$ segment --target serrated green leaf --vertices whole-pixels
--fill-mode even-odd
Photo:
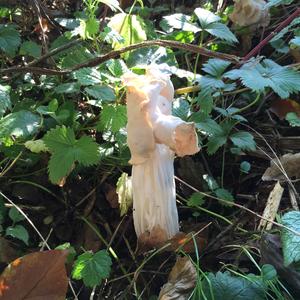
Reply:
[[[80,89],[80,84],[77,82],[70,82],[68,83],[64,83],[59,85],[54,89],[55,93],[60,94],[64,94],[79,93]]]
[[[126,107],[122,105],[115,105],[117,106],[109,105],[104,105],[100,115],[100,119],[98,125],[97,124],[97,129],[101,131],[107,130],[111,130],[114,133],[118,132],[121,128],[125,127],[127,122]]]
[[[8,213],[11,220],[16,223],[17,222],[19,222],[25,219],[25,217],[14,207],[12,207],[9,211],[9,213]]]
[[[208,25],[212,23],[218,22],[222,19],[221,18],[208,10],[201,8],[196,8],[194,11],[200,23],[202,28],[205,29],[207,26]]]
[[[64,68],[70,68],[80,63],[82,63],[87,61],[92,58],[93,58],[93,56],[89,50],[87,48],[80,45],[78,46],[76,46],[73,50],[73,48],[68,51],[67,52],[62,58],[61,61],[61,67]],[[89,70],[85,73],[89,74]],[[85,76],[84,74],[83,77]]]
[[[0,24],[0,49],[10,56],[14,56],[15,53],[20,44],[21,41],[19,32],[17,30],[14,25],[6,25]]]
[[[84,283],[87,287],[93,287],[100,284],[102,280],[108,277],[110,273],[112,261],[106,250],[101,250],[94,254],[87,252],[83,254],[78,257],[74,264],[72,275],[73,278],[78,280],[82,279]]]
[[[98,100],[98,106],[103,102],[112,102],[116,100],[116,97],[113,89],[107,86],[100,86],[94,85],[96,86],[86,87],[85,90],[93,99]]]
[[[99,71],[97,69],[93,68],[82,68],[74,72],[74,78],[78,80],[78,82],[82,85],[92,85],[101,83],[101,75]]]
[[[286,267],[292,263],[296,263],[300,261],[300,236],[295,234],[284,228],[283,227],[281,233],[281,238],[283,251],[284,263]],[[292,211],[285,214],[284,215],[281,220],[281,223],[285,226],[295,231],[300,233],[300,212],[298,211]]]
[[[141,17],[135,15],[131,15],[123,13],[115,14],[111,19],[108,25],[110,27],[120,34],[123,38],[122,42],[113,42],[113,48],[116,49],[133,44],[147,40],[147,36],[144,27],[143,21]]]
[[[237,43],[238,41],[234,34],[233,34],[225,24],[219,23],[212,23],[206,26],[205,31],[209,32],[210,34],[228,42],[232,42]]]
[[[11,226],[6,228],[6,236],[11,236],[14,238],[18,239],[22,241],[27,245],[28,245],[29,237],[28,231],[23,227],[25,226],[19,225],[14,225],[16,226]]]
[[[207,152],[210,156],[211,155],[217,152],[219,148],[226,144],[227,140],[227,138],[226,136],[222,136],[214,135],[215,136],[210,136],[208,139],[207,148]]]
[[[0,138],[4,138],[9,136],[22,137],[27,137],[36,133],[40,125],[40,117],[28,111],[22,110],[17,112],[11,113],[6,116],[0,120]]]
[[[11,105],[10,94],[11,87],[10,86],[2,85],[0,83],[0,117],[2,117],[6,111],[7,109],[11,109]]]
[[[177,117],[181,118],[182,120],[187,121],[188,118],[190,113],[190,107],[189,102],[181,98],[178,98],[173,101],[172,114]]]
[[[24,41],[21,46],[19,51],[20,55],[27,55],[32,57],[37,58],[41,56],[41,46],[34,42],[30,41]]]
[[[43,140],[41,139],[36,140],[26,141],[24,145],[28,149],[32,152],[35,153],[46,152],[50,150],[46,147],[46,146]]]
[[[238,131],[238,132],[231,134],[229,138],[230,138],[234,145],[244,150],[248,150],[253,151],[256,149],[256,144],[252,135],[248,132],[242,131]]]
[[[75,137],[73,129],[63,126],[61,127],[57,127],[47,132],[43,139],[46,145],[52,153],[48,166],[50,180],[54,183],[58,183],[61,179],[69,174],[72,170],[76,161],[84,166],[89,166],[97,163],[100,159],[99,154],[99,147],[97,143],[93,141],[92,137],[86,136],[82,136],[78,141]]]
[[[124,61],[120,59],[112,59],[108,61],[107,60],[106,65],[111,73],[116,77],[120,77],[125,73],[129,71],[129,70],[126,65]]]
[[[172,15],[166,16],[164,16],[162,22],[161,20],[160,25],[164,31],[168,32],[172,32],[174,29],[182,31],[194,32],[195,33],[200,31],[201,29],[197,26],[191,23],[191,17],[181,13],[177,13]]]
[[[214,106],[214,103],[213,98],[209,92],[208,94],[204,92],[203,91],[202,89],[201,91],[198,95],[197,100],[197,104],[199,105],[200,111],[204,113],[207,117],[210,114]]]
[[[210,118],[206,118],[205,120],[196,123],[196,127],[208,135],[215,135],[222,136],[224,133],[222,128],[217,122]]]
[[[217,197],[221,199],[225,200],[229,202],[234,202],[234,198],[232,194],[226,189],[222,188],[219,188],[214,191]],[[227,206],[231,206],[231,204],[229,203],[221,202],[221,204]]]
[[[224,72],[229,66],[231,64],[230,62],[219,59],[215,59],[209,59],[203,66],[202,70],[214,77],[218,78],[222,78],[221,77]]]
[[[191,197],[188,200],[187,205],[191,207],[193,207],[202,206],[204,203],[205,202],[204,197],[201,193],[193,193]]]
[[[131,178],[129,178],[127,173],[122,173],[117,182],[116,189],[116,191],[118,195],[118,201],[120,209],[120,215],[121,217],[127,213],[128,209],[132,206],[133,200],[132,191],[132,187]]]
[[[206,278],[202,280],[202,289],[203,294],[198,296],[198,299],[203,300],[215,300],[219,299],[234,300],[265,300],[265,290],[266,288],[262,281],[260,277],[251,276],[247,276],[239,277],[233,276],[228,272],[223,273],[219,272],[215,274],[209,273]],[[206,298],[203,297],[204,294]]]

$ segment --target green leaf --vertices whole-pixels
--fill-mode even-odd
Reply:
[[[292,40],[291,38],[290,44],[294,47],[300,47],[300,36],[295,36]]]
[[[207,148],[207,152],[210,156],[211,155],[218,151],[217,150],[225,144],[226,144],[227,140],[227,138],[226,136],[222,136],[214,135],[215,136],[210,136],[208,139]]]
[[[223,188],[219,188],[214,191],[217,197],[221,199],[225,200],[229,202],[234,202],[234,198],[232,194],[227,190]],[[231,206],[231,204],[229,203],[221,202],[221,204],[227,206]]]
[[[187,121],[188,117],[190,113],[190,107],[189,102],[181,98],[178,98],[173,101],[173,103],[172,114],[177,117],[181,118],[182,120]]]
[[[215,179],[212,177],[206,174],[204,176],[203,174],[203,179],[205,180],[207,184],[209,189],[212,191],[213,191],[218,188],[219,188],[219,186]]]
[[[253,151],[256,149],[256,144],[252,135],[248,132],[242,131],[238,131],[238,132],[231,134],[229,138],[230,138],[234,145],[244,150],[248,150]]]
[[[9,136],[22,137],[27,137],[36,133],[40,125],[40,117],[28,111],[21,110],[17,112],[9,114],[0,120],[0,138],[4,138]]]
[[[93,68],[82,68],[74,72],[74,78],[78,80],[78,82],[82,85],[92,85],[101,83],[101,75],[99,71],[97,69]]]
[[[195,33],[200,31],[201,29],[197,26],[191,23],[191,17],[184,14],[178,13],[168,16],[164,16],[162,22],[161,20],[160,25],[164,31],[168,32],[168,33],[173,31],[174,29],[182,31],[194,32]]]
[[[113,89],[107,86],[98,86],[94,85],[96,86],[86,87],[85,90],[92,98],[98,100],[99,104],[97,106],[103,101],[104,102],[114,102],[116,99],[116,97]]]
[[[134,15],[130,15],[123,13],[115,14],[111,19],[108,25],[110,27],[120,34],[123,38],[122,42],[113,42],[113,48],[116,49],[133,44],[141,42],[146,40],[147,36],[144,27],[143,20],[138,16]]]
[[[14,225],[16,226],[11,226],[6,228],[6,236],[11,236],[14,238],[18,239],[22,241],[27,245],[28,245],[29,237],[28,231],[21,225]]]
[[[61,179],[69,174],[74,166],[76,161],[84,166],[89,166],[95,164],[99,161],[99,147],[97,143],[93,141],[92,137],[86,136],[82,136],[79,140],[75,139],[75,135],[73,129],[64,126],[58,127],[47,132],[43,139],[46,145],[52,153],[48,166],[49,173],[49,177],[52,183],[58,183]]]
[[[295,0],[269,0],[269,1],[266,5],[267,8],[274,6],[284,5],[288,5],[292,3]]]
[[[0,49],[10,56],[14,56],[15,53],[20,44],[21,41],[19,32],[16,29],[14,25],[6,25],[0,24]]]
[[[194,11],[200,23],[202,28],[206,28],[209,24],[221,21],[221,18],[218,16],[214,14],[208,10],[206,10],[202,8],[196,8]]]
[[[225,24],[219,23],[212,23],[206,26],[205,31],[209,32],[210,34],[228,42],[232,42],[237,43],[238,41],[234,34],[233,34]]]
[[[187,205],[191,207],[193,207],[202,206],[204,203],[205,202],[204,197],[202,194],[197,192],[198,193],[193,193],[191,197],[188,200]]]
[[[43,140],[41,139],[36,140],[26,141],[24,145],[28,149],[32,152],[35,153],[46,152],[50,150],[46,147],[46,146]]]
[[[98,1],[110,7],[110,9],[114,11],[119,10],[121,10],[119,3],[119,1],[117,0],[100,0]]]
[[[300,119],[298,115],[294,112],[289,112],[288,114],[287,112],[285,119],[289,122],[290,126],[295,127],[300,127]]]
[[[65,243],[60,245],[59,244],[56,248],[55,246],[55,249],[60,250],[68,250],[68,253],[66,262],[67,264],[72,263],[76,255],[76,251],[74,247],[68,242]]]
[[[204,64],[202,70],[214,77],[218,78],[222,78],[221,77],[224,72],[229,66],[231,64],[230,62],[219,59],[213,58],[215,59],[210,59]]]
[[[300,236],[295,234],[284,228],[283,227],[281,233],[281,238],[283,251],[284,263],[286,267],[292,263],[296,263],[300,261]],[[292,211],[285,214],[284,215],[281,220],[281,223],[285,226],[299,233],[300,233],[300,212],[298,211]]]
[[[269,87],[283,99],[285,99],[289,97],[291,93],[295,93],[300,91],[300,73],[295,71],[291,68],[283,67],[277,64],[273,60],[265,59],[262,64],[259,64],[251,62],[248,63],[238,70],[233,70],[228,72],[224,74],[224,78],[225,77],[235,80],[240,78],[243,84],[251,89],[255,91],[264,91],[265,87]]]
[[[112,59],[108,61],[107,60],[106,65],[111,73],[116,77],[120,77],[129,70],[123,60],[119,59]]]
[[[204,113],[207,117],[210,114],[214,106],[214,102],[213,98],[210,93],[205,93],[205,90],[201,90],[201,91],[198,95],[197,99],[196,99],[198,106],[199,104],[200,111]]]
[[[24,41],[21,46],[19,51],[20,55],[27,55],[32,57],[37,58],[41,56],[41,46],[34,42],[30,41]]]
[[[68,83],[64,83],[59,85],[54,89],[55,93],[60,94],[64,94],[79,93],[80,89],[80,84],[77,82],[70,82]]]
[[[196,123],[196,127],[208,135],[216,135],[220,136],[224,135],[223,129],[222,128],[217,122],[210,118],[206,118],[205,120]]]
[[[117,182],[116,189],[116,191],[118,195],[118,199],[120,210],[120,215],[121,217],[127,213],[128,209],[132,206],[133,200],[132,191],[132,187],[131,178],[129,178],[127,173],[122,173]]]
[[[14,207],[12,207],[9,211],[9,216],[12,221],[16,223],[17,222],[19,222],[25,219],[25,217]]]
[[[263,283],[259,277],[252,276],[242,277],[237,277],[233,276],[228,272],[223,273],[219,272],[215,274],[209,273],[206,278],[202,280],[202,284],[203,292],[206,298],[199,295],[198,299],[203,300],[215,300],[219,299],[234,300],[265,300],[265,287]],[[212,292],[213,295],[211,295],[211,290]]]
[[[72,274],[72,278],[79,280],[82,279],[84,283],[87,287],[93,287],[99,285],[103,279],[108,278],[110,273],[111,267],[112,262],[110,257],[105,250],[101,250],[94,254],[90,252],[84,253],[78,257],[74,264]]]
[[[118,132],[121,128],[125,127],[127,122],[126,107],[122,105],[115,105],[117,106],[109,105],[104,105],[100,115],[100,120],[97,126],[97,129],[101,131],[105,131],[110,130],[114,133]]]
[[[86,62],[87,61],[92,58],[93,58],[93,56],[87,48],[79,45],[79,46],[73,48],[69,50],[61,60],[61,67],[64,68],[70,68],[80,63]],[[88,75],[90,72],[89,68],[86,73]],[[83,77],[85,76],[84,74]]]
[[[10,86],[2,85],[0,83],[0,117],[2,117],[6,111],[7,109],[11,109],[11,105],[10,94],[11,88]]]
[[[276,279],[277,275],[277,271],[276,270],[272,265],[268,264],[264,264],[261,268],[261,275],[263,279],[263,280],[267,281],[268,280],[272,280]]]

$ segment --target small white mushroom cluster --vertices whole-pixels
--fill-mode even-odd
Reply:
[[[151,239],[158,243],[171,238],[179,232],[178,215],[176,205],[176,195],[173,163],[175,154],[179,156],[192,155],[199,151],[197,136],[194,123],[184,121],[177,117],[171,115],[174,96],[174,88],[169,76],[161,72],[156,67],[149,67],[144,75],[139,75],[132,73],[128,73],[123,76],[123,82],[127,89],[127,115],[128,119],[127,130],[127,142],[131,152],[131,158],[129,162],[133,165],[132,170],[133,212],[135,230],[138,238],[144,240]]]

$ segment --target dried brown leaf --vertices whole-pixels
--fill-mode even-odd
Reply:
[[[49,250],[51,251],[38,252],[32,253],[17,259],[8,266],[0,276],[0,300],[64,300],[66,295],[68,284],[68,279],[66,274],[65,263],[66,257],[68,252],[64,250]]]
[[[196,268],[188,257],[178,257],[176,262],[171,271],[169,275],[168,281],[162,288],[159,295],[159,300],[184,300],[188,299],[191,293],[195,286],[197,275]]]
[[[282,181],[286,181],[287,179],[283,172],[285,172],[288,177],[291,178],[291,177],[300,178],[300,153],[292,154],[289,153],[284,155],[278,159],[275,159],[271,160],[270,166],[265,172],[262,177],[262,180],[267,181],[278,180]]]

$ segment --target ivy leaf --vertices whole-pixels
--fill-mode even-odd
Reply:
[[[75,137],[73,129],[64,126],[58,127],[47,132],[43,139],[46,145],[52,153],[48,166],[49,173],[49,177],[52,183],[59,183],[61,179],[69,174],[74,166],[76,161],[84,166],[89,166],[95,164],[99,161],[99,147],[97,143],[93,141],[92,137],[86,136],[82,136],[78,141]]]
[[[148,38],[144,29],[144,25],[143,21],[139,16],[133,15],[129,15],[124,13],[120,13],[113,16],[108,24],[108,26],[115,30],[117,32],[123,37],[123,41],[115,42],[113,44],[113,48],[116,49],[133,44],[144,41]]]
[[[252,135],[248,132],[242,131],[238,131],[238,132],[231,134],[229,138],[230,138],[234,145],[244,150],[250,150],[254,151],[256,148],[256,144]]]
[[[195,33],[200,31],[201,29],[197,26],[191,23],[191,17],[187,15],[181,13],[177,13],[172,15],[166,16],[164,16],[162,21],[160,23],[161,28],[168,33],[172,32],[174,29],[182,31],[194,32]]]
[[[209,273],[206,278],[202,282],[203,292],[206,297],[204,297],[199,295],[199,299],[204,300],[202,299],[211,300],[215,299],[238,300],[265,300],[265,287],[260,277],[253,276],[247,275],[249,276],[237,277],[233,276],[228,272],[219,272],[215,274]]]
[[[193,207],[202,206],[204,203],[205,202],[204,197],[202,194],[197,192],[198,193],[193,193],[191,197],[188,200],[187,205],[191,207]]]
[[[283,250],[284,263],[286,267],[292,263],[296,263],[300,261],[300,236],[297,235],[292,232],[291,232],[284,228],[282,228],[281,237],[282,244]],[[281,223],[285,226],[295,231],[300,232],[300,212],[298,211],[292,211],[285,214],[284,215],[281,220]]]
[[[29,237],[28,231],[23,227],[25,226],[20,225],[16,225],[14,226],[10,226],[6,228],[6,233],[5,231],[6,236],[11,236],[22,241],[27,245],[28,245]]]
[[[96,102],[98,103],[99,101],[101,104],[102,100],[104,102],[111,102],[115,101],[116,98],[113,89],[107,86],[102,86],[94,85],[96,86],[87,87],[86,86],[85,91],[92,97],[97,100],[100,100]]]
[[[219,188],[214,191],[217,197],[221,199],[225,200],[229,202],[234,202],[234,198],[232,194],[227,190],[223,188]],[[229,203],[221,202],[222,205],[227,206],[231,206],[231,204]]]
[[[126,107],[122,105],[118,105],[114,106],[110,105],[104,105],[100,115],[100,120],[97,126],[97,129],[101,131],[107,130],[111,130],[114,133],[118,132],[121,128],[125,127],[127,122]]]
[[[100,284],[102,280],[108,277],[110,273],[111,267],[112,262],[110,257],[105,250],[101,250],[94,254],[90,252],[84,253],[78,257],[74,264],[72,274],[72,278],[79,280],[82,279],[84,283],[87,287],[93,287]]]
[[[30,41],[24,41],[21,46],[19,51],[20,55],[27,55],[32,57],[37,58],[41,56],[41,46],[34,42]]]
[[[11,109],[11,105],[10,94],[11,87],[9,86],[1,85],[0,83],[0,118],[5,113],[7,109]]]
[[[93,68],[82,68],[74,72],[74,76],[78,81],[81,85],[90,85],[99,84],[101,81],[101,75],[99,71],[97,69]]]
[[[20,44],[21,41],[19,32],[17,30],[14,25],[6,25],[0,24],[0,49],[10,56],[14,56],[15,53]]]
[[[20,137],[27,137],[36,133],[40,125],[40,117],[28,111],[22,110],[17,112],[11,113],[6,116],[0,120],[0,138],[11,136]]]

